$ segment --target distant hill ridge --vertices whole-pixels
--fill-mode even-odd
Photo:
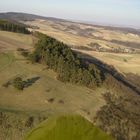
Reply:
[[[8,12],[6,13],[0,13],[0,19],[5,19],[19,21],[31,21],[37,19],[48,20],[60,22],[70,22],[77,23],[79,22],[73,21],[71,21],[67,19],[63,19],[52,17],[48,17],[37,15],[25,13],[12,12]],[[97,25],[86,23],[82,23],[80,24],[88,25],[96,27],[100,27],[99,28],[101,27],[107,30],[111,30],[122,31],[126,33],[130,33],[139,34],[140,36],[140,29],[127,28],[126,26],[126,28],[122,27],[105,26],[101,25]]]
[[[23,21],[28,21],[37,19],[48,20],[53,20],[66,21],[66,20],[56,18],[50,17],[46,17],[38,15],[31,14],[25,13],[10,12],[6,12],[8,13],[0,13],[0,19],[6,19],[18,21],[20,20]]]

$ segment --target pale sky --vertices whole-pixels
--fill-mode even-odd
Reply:
[[[86,21],[96,23],[104,23],[110,25],[121,25],[125,26],[138,27],[140,28],[140,0],[0,0],[0,12],[23,12],[35,14],[52,17],[62,18],[67,19],[71,19],[79,21]]]

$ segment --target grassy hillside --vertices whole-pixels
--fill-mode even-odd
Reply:
[[[35,41],[36,43],[36,38],[31,35],[28,35],[17,33],[8,32],[4,31],[0,31],[0,52],[5,51],[3,52],[8,51],[14,51],[18,49],[19,48],[29,49],[33,48]]]
[[[16,50],[20,48],[29,49],[33,49],[34,42],[37,39],[30,35],[26,35],[6,32],[0,32],[0,98],[0,136],[1,140],[22,140],[23,136],[30,129],[36,126],[37,124],[50,116],[55,115],[67,113],[72,114],[79,114],[97,125],[106,132],[110,133],[118,140],[120,140],[120,135],[124,140],[133,139],[138,140],[139,120],[139,110],[140,106],[139,101],[139,97],[132,90],[125,86],[120,82],[109,76],[105,77],[107,78],[102,86],[94,90],[81,86],[69,83],[65,83],[57,80],[57,74],[53,71],[48,68],[48,66],[40,64],[33,64],[28,60],[22,56],[20,51]],[[12,84],[8,84],[16,77],[21,77],[25,81],[30,83],[26,85],[23,91],[17,90]],[[106,93],[111,93],[109,100],[110,102],[105,102],[106,100],[102,95]],[[114,59],[121,60],[122,58],[113,57]],[[95,118],[96,114],[99,121],[98,123]],[[106,108],[106,112],[104,111]]]
[[[56,117],[48,119],[47,121],[42,123],[37,127],[31,131],[25,139],[26,140],[63,140],[94,140],[92,139],[101,140],[114,140],[109,136],[107,135],[99,129],[95,127],[89,122],[83,118],[79,116],[61,116],[57,117]]]
[[[60,81],[56,79],[56,73],[55,73],[51,70],[47,69],[47,67],[39,64],[32,64],[21,56],[18,52],[10,52],[8,53],[1,53],[0,56],[0,78],[1,76],[0,83],[0,107],[11,109],[22,110],[29,110],[46,111],[50,110],[53,112],[58,111],[63,112],[68,111],[72,111],[79,112],[87,114],[85,110],[90,110],[91,109],[94,113],[96,112],[92,110],[96,110],[99,109],[100,105],[103,105],[104,103],[101,97],[100,91],[104,90],[101,88],[95,91],[89,89],[85,87],[77,86],[71,84],[60,82]],[[11,85],[7,87],[2,86],[9,81],[15,78],[17,76],[21,76],[24,80],[31,79],[36,79],[32,84],[27,87],[22,91],[19,91],[16,89]]]
[[[38,64],[32,64],[17,51],[15,51],[19,48],[33,49],[34,39],[31,35],[15,34],[17,33],[5,32],[1,31],[0,34],[1,37],[0,40],[1,49],[0,54],[0,122],[4,122],[0,124],[0,132],[2,132],[1,137],[2,140],[21,140],[23,135],[24,135],[26,130],[31,129],[25,126],[25,122],[31,117],[34,116],[34,125],[39,123],[40,118],[46,118],[52,115],[62,113],[76,113],[81,115],[90,120],[92,120],[96,113],[105,103],[105,101],[102,96],[102,93],[106,92],[106,89],[100,88],[96,90],[92,90],[85,87],[75,85],[61,82],[56,79],[56,73],[49,69],[45,66]],[[5,87],[4,85],[13,79],[18,76],[19,76],[26,80],[30,79],[31,80],[36,79],[32,84],[27,87],[22,91],[17,90],[11,85]]]
[[[124,74],[127,73],[131,73],[140,75],[140,54],[131,54],[115,53],[99,52],[92,51],[78,50],[78,51],[96,58],[106,63],[107,64],[114,66],[119,72]]]
[[[109,28],[102,27],[100,26],[88,25],[77,23],[66,22],[60,21],[55,21],[47,19],[45,20],[35,19],[37,20],[32,21],[28,21],[24,22],[25,24],[33,26],[39,27],[39,29],[34,29],[41,32],[54,37],[68,44],[76,46],[82,45],[80,46],[89,46],[87,45],[93,42],[94,43],[98,43],[104,48],[109,48],[107,49],[116,48],[121,48],[128,47],[128,46],[133,48],[133,45],[136,43],[140,44],[140,40],[139,42],[140,37],[138,32],[140,31],[136,30],[136,32],[132,32],[128,30],[128,32],[123,31],[123,29],[121,30],[116,30]],[[137,44],[138,48],[140,47]],[[130,44],[127,43],[129,42]]]

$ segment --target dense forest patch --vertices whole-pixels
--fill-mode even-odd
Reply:
[[[0,30],[5,31],[15,32],[18,33],[28,34],[31,33],[27,30],[25,25],[14,22],[9,21],[5,20],[0,20]]]
[[[53,38],[46,35],[40,34],[39,33],[39,38],[40,38],[37,44],[36,44],[34,52],[30,55],[30,58],[32,62],[38,62],[45,63],[49,68],[55,70],[53,71],[57,72],[57,78],[62,81],[65,82],[69,82],[87,86],[87,87],[94,88],[101,85],[103,81],[103,73],[99,70],[100,69],[93,64],[92,64],[84,62],[78,57],[77,53],[73,52],[67,45]]]

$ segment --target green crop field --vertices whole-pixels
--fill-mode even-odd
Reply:
[[[53,117],[42,123],[37,127],[31,131],[25,139],[26,140],[63,140],[113,140],[113,138],[112,138],[103,132],[99,129],[94,126],[89,122],[83,118],[79,116],[74,116],[76,115],[71,116],[65,115],[66,116]]]

